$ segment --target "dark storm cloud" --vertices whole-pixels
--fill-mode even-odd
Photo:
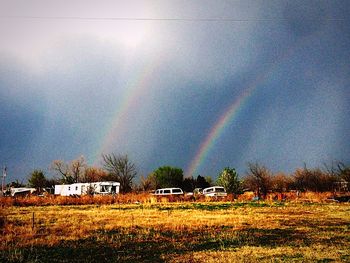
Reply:
[[[309,1],[288,1],[284,7],[283,14],[286,20],[286,24],[290,31],[291,31],[298,36],[303,37],[303,36],[312,34],[322,29],[326,24],[328,19],[330,18],[328,12],[327,14],[326,2],[318,1]]]
[[[330,158],[346,160],[349,155],[349,95],[349,27],[345,20],[348,7],[347,3],[322,1],[317,5],[313,2],[276,1],[271,3],[251,1],[224,1],[220,4],[209,1],[184,1],[180,3],[164,2],[156,8],[149,8],[145,14],[141,9],[134,12],[125,6],[121,15],[191,18],[234,18],[246,21],[160,21],[133,23],[127,32],[117,22],[53,21],[12,21],[19,28],[1,42],[0,89],[2,109],[0,123],[0,159],[18,170],[12,175],[22,178],[34,168],[47,168],[53,159],[71,160],[82,154],[92,163],[108,129],[116,120],[120,108],[129,96],[135,96],[135,103],[125,109],[123,121],[115,130],[122,135],[110,141],[110,150],[119,153],[128,153],[135,161],[143,175],[162,165],[175,165],[185,169],[216,122],[228,107],[251,85],[256,85],[254,91],[220,136],[197,172],[215,177],[224,166],[234,166],[243,174],[248,161],[261,161],[273,170],[291,171],[305,162],[311,165],[319,165]],[[128,33],[142,29],[146,25],[151,28],[140,44]],[[112,16],[114,5],[105,14],[99,5],[97,16]],[[59,15],[65,15],[66,5],[60,5],[56,8]],[[91,7],[82,11],[82,15],[92,16]],[[66,15],[76,14],[78,9],[72,8]],[[143,78],[142,72],[152,72],[149,78]],[[56,11],[52,7],[46,14],[51,16]],[[29,12],[41,12],[40,7]],[[146,91],[137,93],[142,86]]]

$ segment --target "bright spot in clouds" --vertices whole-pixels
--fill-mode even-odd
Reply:
[[[123,23],[119,23],[116,27],[115,34],[111,35],[107,31],[104,37],[109,38],[116,39],[114,40],[119,41],[127,47],[134,48],[135,48],[141,44],[146,39],[147,35],[150,31],[148,23],[138,22],[127,22]]]

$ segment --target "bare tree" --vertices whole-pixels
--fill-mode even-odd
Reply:
[[[80,155],[80,157],[72,161],[68,164],[61,160],[57,160],[53,161],[51,165],[51,169],[55,171],[60,178],[61,176],[61,181],[64,183],[75,183],[80,182],[84,175],[87,165],[84,157]]]
[[[142,191],[146,191],[155,190],[157,188],[157,184],[155,176],[153,173],[152,173],[147,176],[148,177],[141,176],[140,181],[140,188]]]
[[[108,180],[108,176],[107,172],[100,168],[94,167],[89,167],[85,169],[85,173],[84,174],[81,178],[80,181],[83,183],[88,183],[101,181]]]
[[[249,188],[254,191],[255,191],[258,197],[266,198],[266,196],[269,190],[271,190],[272,186],[272,174],[266,167],[261,165],[257,163],[248,163],[248,169],[247,175],[244,180],[244,183],[245,187]]]
[[[74,182],[80,182],[81,178],[84,176],[87,165],[84,156],[80,156],[80,157],[76,159],[71,162],[70,167],[72,175]]]
[[[332,191],[334,187],[334,183],[336,182],[337,178],[333,172],[327,172],[323,171],[319,168],[314,168],[310,169],[306,167],[306,164],[304,164],[304,168],[298,169],[294,172],[294,184],[297,189],[303,191],[310,191],[319,192]]]
[[[113,154],[106,154],[102,155],[103,161],[103,165],[105,169],[110,175],[110,179],[118,181],[120,184],[120,192],[125,193],[130,192],[132,189],[133,179],[137,176],[136,165],[129,160],[127,155],[121,155],[115,156],[117,155]]]
[[[51,169],[55,171],[59,178],[60,176],[62,183],[73,183],[73,179],[70,174],[69,171],[69,165],[64,162],[65,161],[59,160],[54,160],[51,165]]]
[[[272,184],[271,184],[273,193],[274,192],[278,192],[280,193],[288,191],[291,187],[293,183],[293,179],[292,177],[281,172],[279,172],[272,177]]]
[[[332,160],[331,165],[324,163],[325,169],[328,174],[335,177],[339,180],[342,179],[345,181],[350,183],[350,166],[345,165],[343,162],[337,161],[333,161]]]
[[[345,164],[341,162],[339,162],[337,166],[338,170],[337,169],[339,177],[347,184],[345,188],[346,188],[348,192],[350,189],[350,166]]]

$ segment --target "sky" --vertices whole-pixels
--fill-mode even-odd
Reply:
[[[211,176],[215,178],[224,167],[235,167],[240,175],[246,174],[247,162],[257,162],[276,172],[291,173],[300,166],[317,167],[335,160],[350,163],[350,1],[330,1],[190,0],[141,0],[123,1],[89,0],[85,1],[31,0],[0,0],[0,166],[7,166],[8,181],[25,180],[34,169],[41,169],[51,176],[50,165],[53,160],[71,161],[83,155],[89,165],[102,166],[101,154],[126,154],[137,166],[139,175],[147,175],[160,166],[168,165],[183,168],[185,176]]]

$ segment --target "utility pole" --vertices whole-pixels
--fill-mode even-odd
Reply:
[[[1,196],[5,195],[4,194],[5,182],[5,178],[7,175],[7,168],[6,165],[3,169],[2,176],[2,189]]]

